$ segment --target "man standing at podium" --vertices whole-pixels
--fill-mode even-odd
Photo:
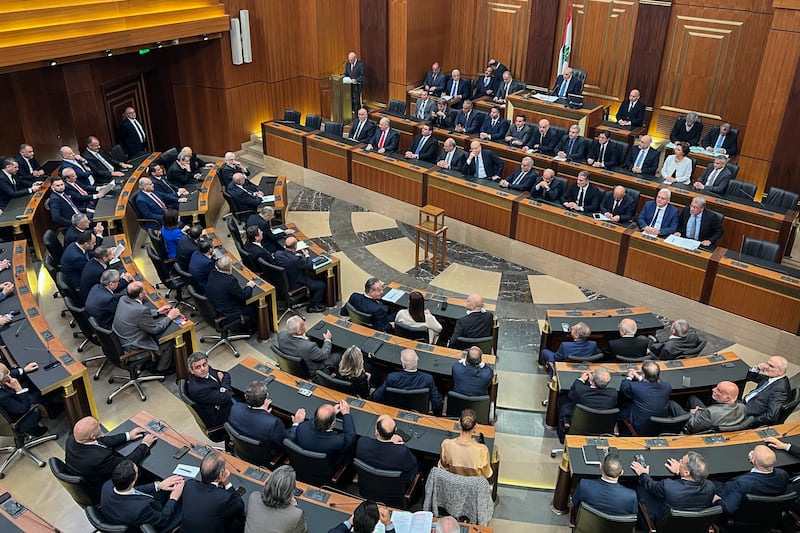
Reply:
[[[364,63],[358,60],[356,53],[352,51],[348,53],[347,62],[345,66],[345,76],[351,79],[352,112],[354,116],[361,106],[361,98],[362,86],[365,76],[365,70]]]

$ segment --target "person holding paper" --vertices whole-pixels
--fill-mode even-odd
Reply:
[[[95,251],[94,258],[90,259],[84,267],[81,275],[80,284],[80,288],[77,294],[79,301],[79,305],[85,304],[88,295],[93,287],[99,283],[102,275],[115,256],[115,248],[106,246],[100,246]],[[119,282],[114,292],[120,294],[125,292],[129,282],[133,281],[133,277],[129,272],[125,272],[120,275]]]
[[[363,87],[363,83],[365,78],[365,66],[363,62],[358,59],[355,52],[351,50],[348,54],[345,66],[345,76],[351,79],[351,93],[352,111],[354,115],[361,106],[361,95]]]
[[[379,506],[374,502],[365,500],[357,507],[349,518],[328,531],[328,533],[373,533],[378,522],[381,522],[387,532],[396,530],[391,520],[391,512],[383,505]]]

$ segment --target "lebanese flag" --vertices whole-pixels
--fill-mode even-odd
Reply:
[[[572,6],[570,1],[568,4],[568,9],[563,36],[562,44],[559,55],[559,64],[557,74],[558,75],[562,74],[565,67],[569,66],[569,60],[571,52],[572,36]]]

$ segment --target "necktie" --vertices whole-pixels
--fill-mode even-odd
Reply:
[[[453,151],[447,152],[447,154],[445,158],[445,161],[447,165],[447,168],[450,168],[451,163],[453,155],[455,151],[454,149]]]
[[[155,184],[156,180],[157,180],[157,182],[162,184],[168,188],[173,194],[177,194],[177,191],[166,181],[160,178],[155,178],[154,176],[153,180]]]
[[[634,106],[634,104],[632,103],[629,104],[629,109],[628,111],[629,113],[633,111],[632,110]]]
[[[452,85],[451,90],[451,95],[449,96],[454,97],[457,93],[458,81],[455,81]]]
[[[648,225],[651,227],[656,227],[656,223],[658,219],[661,212],[661,207],[657,208],[653,218],[650,224]]]
[[[164,211],[166,210],[166,206],[163,202],[156,194],[151,192],[149,195],[151,198],[156,204],[156,205]]]
[[[384,131],[381,136],[378,143],[378,148],[381,149],[383,148],[387,134],[387,133],[388,132]]]
[[[477,171],[476,174],[478,178],[486,178],[486,173],[481,154],[480,156],[479,154],[476,159],[476,167]]]
[[[33,174],[34,170],[29,159],[23,157],[23,158],[27,165],[30,173]]]
[[[755,389],[749,393],[744,397],[744,402],[746,403],[753,399],[756,395],[762,391],[770,384],[770,380],[766,380]]]
[[[493,129],[495,127],[497,123],[497,119],[493,119],[491,125]]]
[[[527,173],[527,171],[523,171],[517,176],[512,184],[513,185],[517,185],[521,183],[524,177]]]
[[[690,219],[687,226],[687,236],[692,239],[697,240],[696,237],[696,215],[691,215]]]
[[[60,195],[65,201],[73,209],[74,213],[79,213],[80,211],[68,195],[61,193]]]
[[[363,127],[364,122],[359,121],[358,125],[352,138],[354,139],[358,139],[359,136]]]
[[[87,196],[88,196],[88,193],[77,184],[77,182],[76,182],[71,185],[82,195]]]
[[[142,142],[143,143],[145,139],[145,135],[142,127],[136,119],[130,119],[139,138],[140,142]]]
[[[8,177],[11,184],[15,189],[16,187],[16,183],[14,178],[13,175],[7,174],[6,174]]]
[[[95,156],[106,168],[108,170],[111,172],[115,171],[114,170],[113,166],[108,163],[102,156],[100,152],[96,152],[92,152]]]
[[[424,144],[427,139],[427,137],[423,136],[422,138],[421,136],[420,142],[419,142],[415,152],[416,155],[420,155],[419,154]]]
[[[575,140],[573,137],[572,139],[570,139],[568,150],[568,155],[571,155],[572,153]]]
[[[714,182],[718,175],[719,171],[718,169],[715,169],[710,175],[705,185],[709,187],[713,186]]]
[[[507,83],[505,86],[505,91],[504,89],[505,94],[505,98],[507,98],[509,93],[510,85],[510,83]]]
[[[567,79],[563,79],[562,85],[559,92],[559,96],[563,98],[564,97],[565,97],[567,93],[568,81]]]
[[[585,187],[581,188],[579,188],[579,194],[578,192],[577,202],[578,206],[583,207],[585,192]]]
[[[417,115],[420,119],[424,118],[425,112],[424,113],[425,107],[425,103],[424,101],[420,104]]]
[[[718,149],[722,147],[724,140],[725,137],[724,136],[720,134],[717,139],[717,141],[714,147],[716,149]]]
[[[600,160],[601,164],[604,164],[604,157],[606,148],[606,144],[604,144],[601,146],[600,153]]]
[[[611,215],[615,215],[620,203],[619,200],[617,200],[615,199],[611,213],[613,214]]]
[[[485,87],[487,87],[491,84],[490,83],[491,78],[487,76],[484,79],[484,83]]]
[[[645,158],[646,150],[641,150],[640,148],[638,155],[634,164],[635,167],[641,168]]]

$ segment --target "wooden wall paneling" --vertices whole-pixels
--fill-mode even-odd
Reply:
[[[4,127],[0,130],[0,153],[5,157],[9,157],[14,155],[18,152],[18,147],[25,139],[22,126],[22,119],[28,113],[7,113],[4,123]],[[17,108],[16,100],[15,89],[11,82],[12,74],[0,75],[0,109],[11,110]],[[34,144],[34,150],[39,148]],[[35,141],[26,141],[32,143]]]
[[[63,70],[66,92],[69,103],[69,109],[72,114],[73,129],[77,144],[71,144],[74,150],[81,151],[85,146],[86,137],[96,131],[102,132],[106,130],[105,112],[102,94],[97,80],[93,77],[91,62],[65,64]],[[152,127],[144,117],[147,114],[143,114],[143,121],[146,131],[151,131]]]
[[[151,148],[160,151],[162,147],[160,139],[160,128],[153,128],[151,117],[148,95],[142,74],[111,83],[101,83],[100,92],[103,103],[103,114],[110,137],[105,140],[100,132],[96,134],[103,143],[104,139],[107,147],[111,146],[108,139],[113,139],[113,144],[118,142],[116,131],[122,119],[126,107],[134,107],[137,113],[137,119],[145,128]]]
[[[736,10],[748,12],[765,13],[771,13],[774,0],[736,0],[734,3],[727,0],[671,0],[674,5],[690,5],[697,7],[724,8],[730,10]],[[781,3],[781,0],[775,0],[775,4]],[[794,0],[787,0],[790,2],[796,1]]]
[[[704,281],[708,260],[701,257],[695,257],[680,249],[673,249],[668,245],[646,241],[644,237],[634,235],[631,239],[624,270],[624,276],[654,286],[658,287],[694,300],[699,301]]]
[[[331,88],[330,74],[344,74],[343,62],[346,58],[347,51],[353,49],[358,50],[358,23],[355,10],[349,5],[355,2],[335,1],[337,2],[319,2],[317,6],[316,36],[317,44],[318,64],[320,115],[327,118],[331,117]]]
[[[542,87],[551,87],[555,80],[551,73],[558,68],[558,54],[562,40],[565,15],[559,16],[559,9],[562,13],[566,13],[566,4],[572,0],[539,0],[532,3],[529,23],[525,73],[523,78],[526,83]]]
[[[446,65],[442,64],[443,56],[447,46],[451,29],[451,19],[450,14],[453,7],[453,3],[446,0],[407,0],[407,14],[408,21],[406,29],[407,33],[406,76],[404,82],[411,87],[419,86],[433,63],[438,61],[443,71],[447,69]]]
[[[494,57],[507,66],[517,80],[525,73],[525,60],[527,52],[527,44],[530,21],[530,3],[524,0],[481,1],[477,14],[476,27],[473,46],[477,48],[477,61],[472,64],[472,71],[467,75],[472,77],[483,72],[489,58]]]
[[[360,0],[359,7],[360,31],[360,50],[359,57],[363,59],[366,67],[366,77],[361,100],[369,100],[388,103],[389,65],[389,11],[388,2],[376,2],[372,0]]]
[[[450,17],[447,45],[443,52],[440,63],[442,71],[449,73],[454,69],[459,69],[463,75],[482,73],[490,57],[495,57],[506,65],[508,64],[508,58],[491,56],[491,48],[492,44],[481,40],[477,34],[479,6],[486,0],[459,0],[457,9],[449,8],[440,15]]]
[[[406,86],[408,64],[408,38],[407,31],[409,23],[409,8],[407,0],[394,0],[389,2],[388,17],[388,48],[390,52],[388,58],[388,81],[387,103],[392,99],[405,101],[407,91]]]
[[[268,10],[266,3],[255,0],[225,0],[226,12],[233,18],[240,18],[239,12],[244,9],[248,10],[251,28],[251,45],[253,62],[235,66],[232,61],[230,31],[225,33],[213,55],[209,53],[204,57],[217,57],[222,73],[215,79],[208,79],[207,83],[228,87],[234,87],[242,84],[268,80],[273,72],[270,51],[275,49],[276,40],[284,36],[281,30],[285,25],[292,29],[296,28],[295,17],[288,18],[277,28],[272,27],[279,19],[272,18],[279,16],[290,16],[290,12],[283,12],[289,3],[271,2]],[[283,46],[284,54],[290,59],[295,55],[294,46]],[[288,75],[287,71],[282,74]]]
[[[791,190],[795,192],[800,192],[800,186],[797,179],[797,170],[800,166],[800,151],[788,148],[793,144],[792,140],[800,138],[800,122],[796,119],[800,113],[800,63],[796,62],[794,76],[780,129],[776,139],[778,148],[772,153],[772,162],[768,176],[766,185]]]
[[[660,2],[654,3],[640,1],[638,10],[627,83],[624,94],[628,94],[634,87],[640,91],[642,100],[648,106],[652,106],[655,101],[669,23],[671,6]]]

